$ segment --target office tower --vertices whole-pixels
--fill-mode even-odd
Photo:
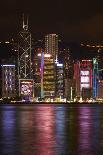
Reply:
[[[43,56],[42,54],[42,59],[41,63],[42,61],[41,68],[41,74],[42,78],[40,79],[42,79],[41,84],[43,89],[41,91],[41,94],[42,92],[45,98],[54,97],[55,97],[55,68],[54,61],[53,57],[49,54],[44,54]],[[43,90],[43,92],[42,91]]]
[[[59,53],[59,58],[58,56],[60,63],[61,61],[64,65],[64,77],[67,79],[73,79],[73,61],[71,55],[71,53],[68,47],[65,48],[60,50]]]
[[[79,97],[80,97],[80,61],[76,61],[74,64],[74,75],[73,79],[75,80],[75,88],[76,96]]]
[[[98,72],[99,74],[98,70],[99,72],[98,67],[98,62],[96,58],[93,58],[93,98],[96,98],[98,95],[98,85],[99,75]]]
[[[86,98],[90,99],[92,96],[93,82],[93,76],[92,78],[93,74],[93,69],[92,60],[82,60],[80,64],[80,89],[81,95],[83,99],[88,99]]]
[[[1,67],[2,71],[2,97],[4,98],[8,98],[15,97],[15,92],[16,94],[15,89],[15,65],[13,64],[3,64],[1,65],[2,69]]]
[[[43,76],[43,83],[44,97],[55,97],[56,93],[56,73],[55,62],[58,57],[58,35],[54,34],[47,34],[45,37],[45,43],[44,58]]]
[[[26,22],[25,24],[24,15],[23,17],[23,27],[22,31],[20,31],[18,38],[18,73],[19,79],[31,79],[32,77],[32,70],[31,55],[31,34],[28,29],[28,17]]]
[[[31,98],[31,94],[33,95],[33,81],[32,77],[33,79],[32,75],[33,71],[32,69],[31,54],[31,34],[28,29],[28,16],[25,22],[24,15],[23,17],[23,27],[22,31],[20,31],[18,38],[18,75],[19,85],[18,83],[19,87],[19,96],[21,96],[25,98],[28,98],[29,100],[29,94]],[[25,82],[25,89],[28,89],[29,90],[26,92],[26,94],[23,90],[20,89],[22,89],[22,85],[23,83],[23,87]],[[30,94],[29,91],[30,89],[31,93]],[[23,91],[24,92],[24,96],[23,93]],[[32,90],[31,88],[32,86]],[[27,94],[27,92],[29,93]],[[24,79],[24,82],[23,81]],[[28,83],[30,84],[27,84]]]
[[[56,55],[58,58],[58,35],[54,34],[47,34],[45,37],[45,49],[44,53],[51,54],[54,60],[56,59]]]
[[[41,99],[41,77],[42,79],[41,74],[41,66],[42,62],[41,61],[41,57],[43,50],[43,49],[39,47],[40,48],[35,48],[34,53],[33,67],[34,73],[34,89],[35,97],[40,97]]]
[[[74,65],[74,78],[76,82],[76,96],[78,97],[82,97],[84,99],[91,98],[92,96],[92,92],[93,84],[92,86],[93,82],[92,84],[93,77],[92,79],[93,75],[93,71],[92,60],[81,60],[83,61],[79,61],[75,64]]]
[[[35,91],[36,95],[37,93],[36,97],[47,98],[54,97],[55,95],[55,68],[53,59],[51,55],[49,54],[44,54],[43,50],[41,51],[40,49],[39,52],[35,58],[35,80],[34,85],[36,93]]]
[[[56,78],[55,79],[56,87],[55,91],[56,95],[56,97],[62,97],[63,99],[64,95],[64,74],[63,70],[64,70],[63,64],[61,64],[58,62],[56,63],[55,64]]]

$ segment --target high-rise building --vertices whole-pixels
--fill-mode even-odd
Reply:
[[[42,74],[41,69],[42,64],[41,57],[43,50],[42,48],[36,48],[34,51],[34,58],[33,63],[34,77],[34,89],[35,97],[41,97],[41,83],[42,79],[41,78],[41,72]]]
[[[82,97],[83,99],[90,98],[92,97],[93,81],[92,82],[93,78],[93,69],[92,60],[81,60],[83,61],[79,61],[75,64],[74,65],[74,78],[76,82],[76,93],[77,97]]]
[[[20,31],[18,38],[18,75],[19,79],[28,79],[32,78],[32,69],[31,54],[31,34],[28,29],[28,17],[26,23],[25,22],[24,17],[23,19],[23,27],[22,31]]]
[[[59,62],[63,63],[64,67],[64,75],[65,79],[73,79],[73,61],[71,55],[70,49],[68,47],[63,49],[62,48],[59,52],[59,55],[58,60],[59,58]]]
[[[51,54],[54,60],[55,60],[58,55],[58,35],[54,34],[47,34],[45,37],[45,49],[44,53]]]
[[[78,61],[74,63],[74,76],[75,84],[75,88],[76,96],[79,97],[80,97],[80,61]]]
[[[98,72],[99,74],[98,69],[98,62],[96,58],[93,58],[93,98],[96,98],[98,95],[98,85],[99,75]]]
[[[62,63],[61,65],[58,61],[58,63],[55,63],[56,79],[55,77],[56,81],[55,80],[56,85],[56,90],[55,88],[56,97],[62,97],[63,99],[64,95],[64,67]]]
[[[22,31],[20,31],[18,38],[18,84],[19,96],[23,96],[23,98],[26,98],[26,95],[28,99],[30,94],[30,97],[30,98],[34,96],[31,96],[35,93],[32,93],[33,91],[34,92],[31,88],[33,88],[33,79],[32,75],[33,71],[32,68],[31,53],[31,34],[28,29],[28,16],[25,22],[24,17],[23,15],[23,27]],[[28,87],[28,90],[31,90],[31,92],[31,93],[29,93],[29,91],[26,91],[27,92],[22,95],[21,93],[25,91],[22,91],[21,92],[22,85],[23,83],[23,87],[25,82],[25,86],[26,90]],[[27,86],[26,84],[29,83],[31,84]],[[24,83],[23,81],[24,79]],[[28,92],[28,94],[26,93]],[[29,87],[30,86],[30,89]]]
[[[53,58],[50,54],[44,54],[44,56],[42,56],[42,61],[43,67],[41,64],[41,84],[42,88],[43,88],[41,91],[42,94],[42,90],[43,90],[43,93],[44,97],[48,98],[49,97],[55,97],[55,79],[56,81],[55,76],[55,67],[54,63]],[[44,58],[44,63],[43,61]]]
[[[15,95],[16,92],[15,91],[15,65],[13,64],[3,64],[1,65],[2,69],[2,97],[5,98],[15,97],[16,93]]]
[[[39,50],[39,54],[38,52],[37,56],[35,56],[35,60],[33,61],[35,61],[34,70],[35,70],[34,75],[34,81],[35,93],[36,97],[46,98],[50,98],[51,96],[54,97],[55,95],[55,67],[53,59],[51,55],[49,54],[44,54],[43,50]]]

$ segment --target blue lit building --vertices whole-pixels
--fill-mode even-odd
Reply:
[[[98,63],[96,58],[93,58],[93,98],[96,98],[98,95],[98,88],[97,90],[98,86]]]
[[[15,97],[16,92],[15,91],[15,65],[11,64],[3,64],[2,66],[1,64],[2,74],[2,97],[5,98]]]

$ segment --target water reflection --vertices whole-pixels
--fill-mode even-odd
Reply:
[[[34,147],[35,141],[35,136],[34,121],[34,111],[33,107],[25,106],[27,107],[21,107],[21,109],[22,110],[18,111],[19,115],[19,121],[18,125],[19,129],[19,133],[20,139],[21,139],[19,144],[20,144],[21,149],[20,150],[20,154],[24,155],[28,155],[31,153],[29,152],[34,152],[35,146]]]
[[[77,154],[81,155],[85,155],[89,154],[87,155],[92,155],[92,149],[93,149],[91,145],[91,141],[92,127],[91,111],[92,110],[88,107],[81,107],[83,108],[78,108],[78,151],[79,153]]]
[[[54,152],[55,142],[55,118],[54,109],[50,107],[52,106],[48,106],[46,107],[42,106],[40,107],[36,107],[35,112],[35,127],[36,133],[40,133],[36,135],[35,138],[36,151],[36,154],[38,155],[42,154],[43,155],[54,155],[55,151]]]
[[[65,132],[66,134],[65,139],[66,137],[65,147],[65,151],[67,155],[70,155],[68,154],[72,155],[77,154],[76,150],[77,144],[77,132],[76,123],[77,125],[76,119],[77,115],[76,110],[78,108],[73,107],[69,107],[69,109],[67,106],[66,113],[66,122],[65,127],[66,125],[66,131]]]
[[[61,155],[65,153],[65,148],[64,150],[65,146],[65,142],[66,144],[65,139],[65,107],[64,106],[58,107],[58,105],[55,109],[55,123],[56,121],[55,126],[55,128],[56,132],[55,130],[56,140],[56,146],[57,150],[56,148],[56,154],[61,154]]]
[[[15,129],[15,118],[14,120],[15,116],[15,107],[4,107],[6,108],[2,109],[3,110],[1,114],[1,118],[2,118],[0,123],[2,123],[0,130],[1,131],[0,134],[0,145],[3,147],[0,147],[1,153],[2,154],[10,154],[15,153],[15,135],[14,137]]]
[[[1,106],[0,119],[0,151],[1,149],[0,155],[5,155],[3,154],[12,155],[98,155],[103,154],[103,105],[94,106],[90,106],[86,105],[82,106],[73,106],[67,105],[69,106],[61,105],[42,105],[28,106]]]

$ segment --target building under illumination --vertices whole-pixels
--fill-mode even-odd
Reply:
[[[96,58],[93,58],[93,98],[99,97],[98,96],[98,82],[99,78],[98,69],[98,62]]]
[[[54,34],[47,34],[45,37],[45,49],[44,53],[51,54],[54,60],[56,59],[56,56],[58,56],[58,35]]]
[[[41,97],[41,62],[42,64],[41,59],[41,55],[43,51],[43,49],[41,48],[36,48],[34,52],[33,68],[34,72],[34,91],[35,97]]]
[[[28,25],[28,17],[26,17],[26,22],[23,15],[23,27],[22,31],[19,32],[18,39],[18,82],[19,96],[25,98],[29,99],[29,98],[33,97],[33,93],[32,92],[25,93],[23,95],[22,89],[21,91],[22,87],[21,86],[23,82],[23,87],[25,82],[25,89],[29,89],[26,91],[31,91],[31,90],[30,86],[31,88],[33,84],[33,74],[31,54],[31,48],[32,50],[31,43],[31,33],[29,32]],[[30,84],[27,84],[28,83]]]
[[[93,88],[93,69],[92,60],[81,60],[83,61],[79,61],[74,64],[74,78],[76,82],[76,96],[78,97],[82,97],[84,99],[90,98],[94,95],[92,94]]]
[[[8,98],[15,97],[15,92],[16,94],[15,89],[15,65],[9,64],[5,64],[1,65],[2,69],[2,97],[4,98]]]
[[[55,67],[53,59],[51,55],[49,54],[44,54],[44,52],[43,51],[39,51],[41,52],[36,55],[38,56],[35,62],[35,74],[34,72],[35,77],[34,81],[35,85],[34,83],[36,97],[47,98],[54,97],[55,95]]]
[[[55,91],[56,97],[62,97],[63,99],[64,95],[64,67],[62,63],[61,65],[58,61],[58,63],[55,63],[55,70],[56,74],[55,72],[56,78],[55,77],[56,90]]]
[[[44,54],[44,56],[42,56],[42,62],[43,64],[41,66],[41,77],[42,75],[41,79],[41,83],[42,87],[41,94],[42,92],[45,98],[51,97],[55,97],[55,67],[53,57],[49,54]],[[43,60],[44,58],[44,62]],[[43,72],[42,70],[43,68]]]

